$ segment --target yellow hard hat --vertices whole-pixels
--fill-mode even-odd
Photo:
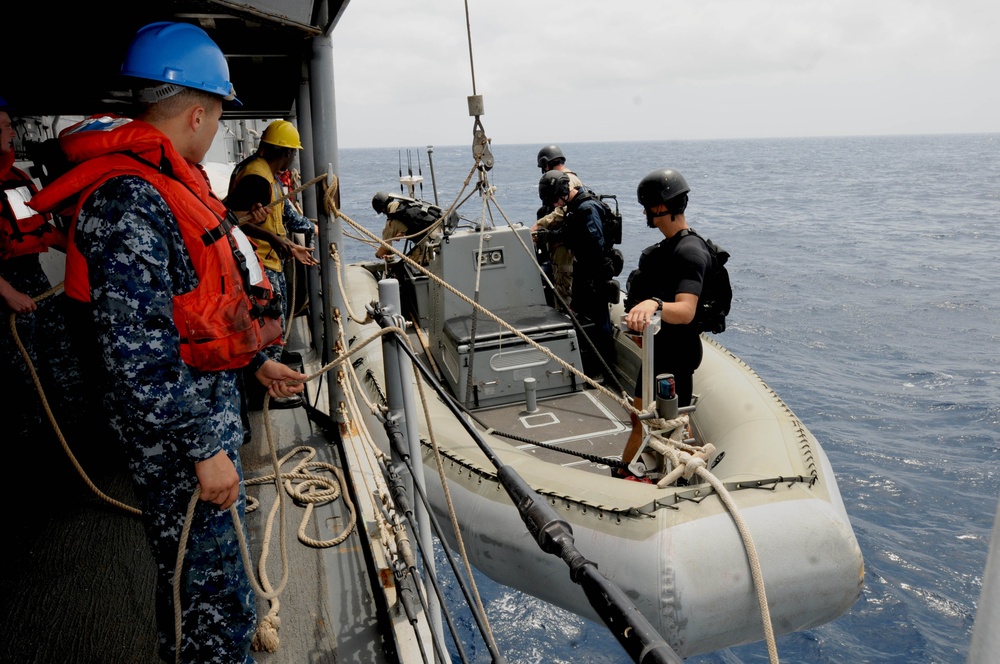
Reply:
[[[296,128],[291,122],[284,120],[275,120],[266,128],[261,137],[261,141],[270,144],[281,147],[298,149],[302,149],[299,133]]]

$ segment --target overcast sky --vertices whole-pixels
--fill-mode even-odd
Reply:
[[[503,144],[759,137],[1000,132],[1000,3],[995,0],[574,0],[468,0],[476,92],[484,97],[483,125],[489,138]],[[460,145],[471,142],[473,122],[465,99],[474,92],[464,0],[351,0],[333,36],[340,147],[396,147],[415,144]]]

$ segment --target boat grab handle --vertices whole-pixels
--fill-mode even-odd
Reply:
[[[661,325],[661,316],[659,312],[654,312],[649,323],[642,332],[642,371],[643,381],[641,393],[643,408],[650,409],[654,396],[653,355],[653,337],[659,332]],[[619,326],[622,332],[635,336],[636,332],[631,330],[625,322],[626,317],[623,313]]]

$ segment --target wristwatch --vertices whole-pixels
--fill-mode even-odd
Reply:
[[[655,302],[657,306],[656,311],[658,312],[662,311],[663,306],[663,302],[660,298],[654,297],[650,297],[652,298],[648,298]]]

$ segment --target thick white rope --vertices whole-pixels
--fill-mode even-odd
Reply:
[[[707,462],[715,451],[715,446],[709,443],[700,448],[685,445],[682,441],[686,434],[687,414],[670,421],[658,431],[649,433],[647,444],[671,460],[675,467],[657,483],[662,488],[676,481],[680,475],[689,480],[696,474],[709,483],[717,493],[730,514],[739,532],[745,550],[760,611],[764,635],[771,664],[775,664],[779,661],[760,563],[752,536],[739,508],[726,487],[707,467]],[[668,430],[672,432],[665,440],[659,434]]]
[[[273,600],[272,609],[266,620],[262,620],[254,637],[254,646],[274,653],[278,646],[277,631],[280,621],[274,613],[279,605],[277,599],[287,583],[288,573],[284,510],[284,493],[280,481],[287,478],[280,471],[281,464],[277,458],[269,414],[269,395],[265,395],[264,406],[264,418],[274,474],[267,476],[263,481],[274,482],[279,505],[279,536],[282,564],[282,579],[277,588],[271,588],[265,573],[262,578],[263,586],[254,575],[248,574],[252,587],[261,599]],[[175,568],[174,598],[175,630],[178,658],[180,653],[181,627],[180,588],[177,582],[181,577],[186,546],[190,525],[200,494],[200,487],[194,490],[181,536]],[[376,333],[305,379],[301,382],[305,383],[342,364],[349,364],[350,357],[386,332],[403,332],[397,328],[387,328]],[[251,558],[235,503],[230,509],[245,568],[252,569]],[[349,527],[332,541],[329,546],[342,542],[356,523],[355,508],[344,494],[351,514]],[[307,505],[307,515],[299,529],[300,538],[305,543],[328,544],[314,540],[305,535],[304,527],[316,501],[310,501]],[[299,473],[308,482],[307,487],[317,486],[316,476]],[[331,466],[340,481],[345,479],[339,470]],[[272,525],[274,513],[273,509],[267,527],[269,532]],[[257,484],[256,480],[247,480],[244,484]],[[316,491],[310,487],[306,493]]]

